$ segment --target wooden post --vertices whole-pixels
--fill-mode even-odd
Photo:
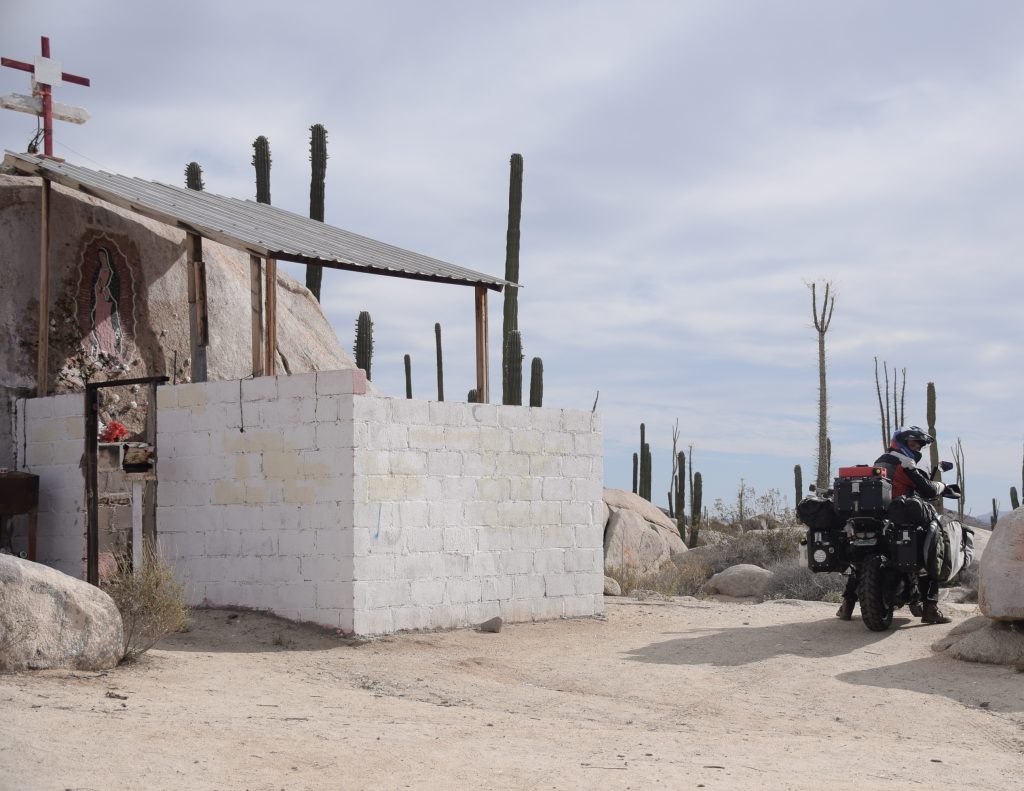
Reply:
[[[47,396],[48,384],[48,340],[49,318],[49,257],[50,236],[49,232],[51,187],[48,179],[43,178],[41,192],[40,237],[40,272],[37,345],[37,397]]]
[[[250,255],[250,264],[251,319],[252,373],[254,377],[263,375],[264,367],[263,340],[263,299],[262,262],[259,256]]]
[[[489,397],[488,324],[487,291],[486,286],[476,285],[475,291],[476,360],[477,384],[478,399],[480,403],[489,403]]]
[[[264,375],[273,376],[276,372],[276,298],[277,294],[276,279],[277,263],[275,259],[267,257],[266,261],[265,318],[265,345],[264,352],[265,356]]]
[[[188,233],[188,260],[187,265],[189,314],[190,326],[191,382],[205,382],[207,377],[208,314],[207,309],[205,267],[202,254],[202,237],[196,234]]]
[[[99,585],[99,522],[98,499],[98,388],[92,384],[87,384],[85,392],[85,479],[87,514],[86,559],[86,580],[93,585]]]

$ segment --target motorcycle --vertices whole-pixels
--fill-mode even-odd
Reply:
[[[941,522],[932,504],[914,496],[892,498],[892,485],[885,468],[860,465],[840,469],[832,489],[805,499],[797,506],[798,516],[808,529],[806,538],[801,542],[801,553],[813,572],[843,572],[856,575],[857,593],[863,622],[871,631],[885,631],[891,626],[894,611],[908,605],[914,615],[920,616],[922,611],[919,579],[928,573],[943,581],[953,578],[965,562],[964,536],[971,530],[955,522]],[[952,463],[942,462],[932,475],[952,469]],[[960,495],[953,486],[945,496],[955,499]],[[957,531],[961,546],[955,546]]]

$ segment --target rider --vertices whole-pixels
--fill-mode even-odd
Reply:
[[[935,440],[918,426],[912,426],[895,431],[889,449],[874,462],[874,466],[885,468],[892,483],[892,494],[894,498],[902,495],[917,496],[925,500],[931,500],[940,496],[946,490],[951,495],[959,496],[959,487],[954,484],[947,485],[932,479],[915,465],[922,459],[922,449]],[[930,575],[918,585],[923,586],[924,606],[922,610],[916,602],[911,603],[912,613],[921,617],[923,622],[932,624],[947,623],[951,620],[938,609],[939,581]],[[841,620],[851,620],[856,597],[858,580],[855,573],[850,574],[837,615]]]

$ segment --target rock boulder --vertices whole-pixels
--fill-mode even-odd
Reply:
[[[1024,620],[1024,508],[1018,508],[1000,518],[989,538],[980,562],[979,605],[983,614],[992,619],[1010,621]]]
[[[122,618],[112,599],[99,588],[45,566],[0,553],[0,672],[56,668],[87,670],[109,669],[117,665],[124,653]]]
[[[763,596],[774,576],[772,572],[751,564],[739,564],[730,567],[712,576],[705,585],[705,591],[709,593],[716,593],[737,598],[756,597]]]

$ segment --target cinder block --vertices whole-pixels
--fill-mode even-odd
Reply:
[[[550,597],[570,596],[576,593],[573,575],[564,573],[553,573],[544,575],[545,585],[545,596]]]
[[[571,454],[574,449],[574,435],[567,432],[545,432],[543,435],[543,449],[545,453],[564,454]]]
[[[540,574],[521,574],[513,577],[513,599],[538,599],[544,596],[545,588],[544,576]]]
[[[561,618],[564,612],[563,598],[549,598],[545,597],[533,603],[534,615],[534,620],[551,620]]]
[[[478,451],[480,447],[479,439],[480,433],[480,429],[475,426],[467,427],[459,425],[460,426],[448,426],[444,428],[444,447],[449,451]]]
[[[478,531],[469,527],[442,528],[443,548],[444,552],[472,553],[476,552],[478,547],[477,540]]]
[[[531,426],[535,429],[544,432],[563,430],[561,410],[548,408],[532,408],[530,412]]]
[[[278,394],[277,377],[271,376],[263,376],[250,379],[242,379],[242,398],[243,402],[274,400],[278,398]]]
[[[425,475],[427,471],[427,453],[419,450],[398,450],[389,452],[389,463],[391,475]]]
[[[428,401],[410,399],[394,399],[391,404],[392,420],[410,425],[423,425],[431,423]]]
[[[598,615],[604,612],[604,598],[602,594],[592,594],[567,597],[562,598],[563,612],[564,617],[589,617]]]
[[[600,477],[598,476],[593,476],[593,471],[594,457],[583,457],[570,454],[561,457],[560,462],[560,473],[563,477],[570,478],[583,478]]]
[[[260,578],[266,582],[291,582],[301,580],[299,558],[295,557],[272,556],[260,558]]]
[[[573,452],[578,455],[600,456],[603,452],[602,438],[600,434],[575,434],[574,439]]]
[[[407,437],[408,447],[419,450],[436,450],[445,448],[445,430],[443,426],[425,425],[410,425],[407,431]]]
[[[532,415],[529,407],[506,405],[496,406],[497,425],[506,428],[527,428],[532,427]]]
[[[297,529],[295,530],[283,530],[278,535],[278,553],[282,556],[312,556],[316,550],[316,531],[312,529]]]
[[[362,369],[348,369],[333,371],[320,371],[316,373],[316,395],[353,394],[361,394],[366,392],[365,373]]]
[[[440,604],[444,601],[445,583],[443,579],[435,579],[412,579],[410,592],[411,600],[421,607],[428,605]]]
[[[316,589],[314,585],[303,582],[280,584],[276,588],[276,602],[274,606],[292,609],[313,608],[316,603]]]
[[[446,553],[442,555],[444,562],[444,576],[448,578],[461,578],[466,576],[468,572],[469,559],[467,554]]]
[[[471,602],[479,602],[481,599],[481,584],[479,579],[467,578],[462,579],[449,579],[445,581],[445,601],[454,604],[465,604]]]
[[[320,582],[315,584],[317,607],[321,609],[330,609],[353,610],[353,582]]]
[[[234,406],[236,413],[241,399],[241,388],[239,380],[221,380],[192,385],[203,389],[206,403],[208,407],[215,404]],[[162,391],[169,390],[175,390],[179,388],[170,388],[163,386],[158,389],[158,400]]]
[[[352,416],[354,421],[370,423],[385,423],[392,422],[392,409],[396,399],[385,397],[365,397],[352,400]]]
[[[387,607],[406,605],[410,602],[411,582],[404,580],[375,580],[366,582],[366,608],[372,610]]]
[[[499,566],[498,565],[499,573],[512,576],[525,575],[534,571],[533,564],[534,552],[529,550],[525,550],[513,549],[514,550],[501,551],[498,558]]]
[[[392,556],[393,562],[391,572],[396,579],[410,580],[433,579],[444,577],[444,565],[443,554],[436,552],[413,552],[413,553],[396,556]]]
[[[514,451],[522,453],[537,454],[543,452],[543,440],[544,436],[541,432],[531,429],[515,430],[511,436],[511,446]]]
[[[574,496],[574,489],[572,479],[562,478],[544,478],[542,486],[542,496],[545,501],[565,501],[572,500]]]
[[[603,495],[603,484],[600,479],[580,478],[573,478],[573,499],[583,502],[596,502],[601,500]]]
[[[183,433],[191,432],[191,417],[190,412],[186,409],[167,409],[159,411],[157,421],[159,435]]]
[[[402,529],[407,532],[427,528],[429,519],[429,503],[425,501],[405,501],[397,504],[398,521]]]
[[[492,551],[490,552],[477,552],[470,556],[468,568],[468,572],[472,577],[477,578],[496,575],[498,572],[498,567],[499,551]]]
[[[492,523],[492,524],[476,528],[477,534],[478,549],[482,552],[489,552],[507,550],[512,547],[512,532],[519,528],[512,528]]]
[[[581,549],[567,550],[565,554],[565,566],[567,572],[598,573],[603,573],[603,548],[595,549]]]
[[[302,373],[298,374],[277,376],[277,382],[279,397],[283,399],[290,398],[306,398],[313,399],[316,395],[316,373]]]
[[[544,501],[531,501],[531,523],[536,526],[543,526],[554,525],[560,523],[560,505],[558,501]]]
[[[33,397],[35,398],[19,399],[19,404],[24,404],[23,411],[26,420],[30,422],[34,420],[44,420],[53,417],[55,401],[53,397]]]
[[[212,530],[205,533],[205,555],[210,556],[239,556],[241,548],[241,533],[237,531]]]
[[[510,496],[512,500],[529,502],[541,499],[542,487],[542,478],[538,477],[512,477],[510,480]]]
[[[491,457],[495,459],[495,466],[494,471],[497,475],[522,477],[530,475],[532,457],[526,454],[522,454],[503,452]]]
[[[447,475],[442,481],[442,498],[446,500],[455,501],[467,501],[476,497],[476,482],[473,478],[462,476],[451,477]]]
[[[466,603],[466,612],[467,624],[480,624],[492,618],[500,615],[500,606],[497,600],[485,598],[483,601]]]
[[[534,570],[540,574],[564,573],[565,569],[565,549],[541,549],[535,552],[534,559]]]
[[[577,410],[561,410],[561,426],[563,430],[575,433],[585,433],[593,430],[594,422],[594,417],[599,418],[599,414],[595,413]]]
[[[310,555],[300,558],[300,575],[303,580],[317,583],[338,581],[341,576],[342,568],[342,561],[334,557],[314,555]]]
[[[596,573],[578,573],[574,575],[576,593],[583,595],[589,594],[596,595],[603,594],[603,571]]]
[[[496,454],[469,452],[462,453],[462,475],[470,477],[487,477],[495,475],[496,471]]]
[[[477,480],[476,492],[476,496],[480,501],[491,502],[507,501],[510,497],[510,490],[511,486],[508,478],[494,477],[496,478],[481,478]]]
[[[184,408],[193,409],[197,407],[205,406],[207,402],[207,397],[204,384],[192,383],[175,386],[177,404],[178,408]]]
[[[353,628],[356,635],[369,636],[380,634],[391,634],[394,630],[394,623],[391,609],[373,610],[367,610],[360,608],[355,608],[353,615]]]
[[[334,422],[340,420],[339,400],[337,396],[318,396],[316,400],[315,411],[315,420],[318,422]]]
[[[427,503],[428,508],[427,519],[427,524],[433,528],[457,527],[466,525],[463,515],[463,503],[456,501],[430,499]]]
[[[441,527],[427,527],[408,531],[405,536],[405,549],[411,553],[436,553],[444,550],[444,541],[445,529]]]
[[[392,612],[393,622],[393,627],[395,631],[402,631],[427,629],[432,627],[430,612],[427,608],[416,606],[396,607]]]
[[[428,474],[441,476],[446,475],[461,475],[463,471],[462,466],[463,453],[447,450],[435,450],[429,451],[426,455],[426,470]]]
[[[285,503],[302,504],[311,504],[317,501],[317,490],[314,483],[308,482],[291,480],[283,482],[283,492],[281,501]]]
[[[323,450],[329,450],[354,447],[354,425],[350,422],[338,422],[334,423],[315,423],[315,448]]]
[[[502,573],[494,576],[486,577],[481,577],[481,600],[498,602],[511,599],[513,594],[513,576]]]
[[[265,556],[278,554],[278,536],[274,531],[264,530],[248,530],[240,533],[240,552],[244,555]]]
[[[396,573],[396,555],[389,553],[371,554],[353,559],[353,576],[362,582],[381,581],[394,581],[399,577]]]
[[[515,432],[520,430],[489,427],[481,427],[478,441],[480,450],[486,453],[497,453],[506,452],[513,449],[513,442],[512,438]]]
[[[429,414],[429,422],[434,425],[453,426],[460,426],[465,424],[466,420],[466,404],[459,402],[441,402],[431,401],[428,406]]]
[[[83,417],[85,408],[84,403],[84,396],[80,393],[69,393],[50,397],[52,400],[52,416],[56,418],[77,417]]]
[[[467,416],[466,425],[477,424],[488,426],[497,426],[497,406],[493,404],[466,404]]]

